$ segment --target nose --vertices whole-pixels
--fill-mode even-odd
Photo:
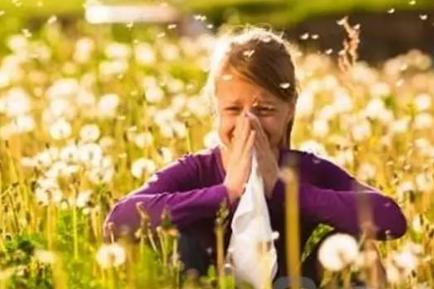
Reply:
[[[246,115],[250,113],[251,114],[255,114],[255,110],[253,106],[247,106],[243,109],[242,114],[245,115]]]

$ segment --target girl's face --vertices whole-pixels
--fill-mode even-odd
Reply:
[[[231,148],[237,118],[242,117],[243,113],[249,111],[255,115],[259,120],[273,150],[278,149],[286,135],[286,130],[289,123],[293,116],[293,109],[291,104],[280,99],[269,92],[265,89],[253,83],[235,72],[230,73],[224,73],[217,78],[216,85],[216,101],[218,121],[218,131],[220,139],[225,146]]]

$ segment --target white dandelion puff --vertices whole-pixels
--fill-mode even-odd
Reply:
[[[136,178],[140,179],[144,177],[145,173],[149,174],[153,174],[156,170],[156,166],[154,162],[152,160],[143,158],[139,158],[132,163],[131,170],[132,175]]]
[[[70,123],[64,119],[60,119],[56,121],[49,127],[49,133],[51,137],[55,140],[60,140],[68,138],[71,134],[72,130]]]
[[[106,94],[101,97],[99,101],[97,106],[98,110],[98,115],[105,118],[115,117],[116,115],[117,109],[120,103],[120,100],[118,95],[113,93],[109,94]]]
[[[355,238],[347,234],[338,233],[331,236],[326,239],[321,246],[319,250],[319,260],[323,266],[327,269],[331,271],[339,271],[352,263],[358,258],[359,252],[358,244]]]
[[[95,124],[88,124],[84,126],[83,126],[80,131],[80,139],[85,142],[92,142],[97,141],[100,136],[100,131],[99,127]]]
[[[34,257],[40,262],[46,264],[54,264],[56,260],[56,255],[54,252],[46,250],[38,249],[34,251]]]
[[[126,259],[126,253],[124,248],[118,244],[117,243],[113,243],[111,244],[105,244],[100,247],[97,252],[96,256],[96,260],[99,265],[104,269],[106,269],[114,267],[118,267],[125,263]]]
[[[154,140],[153,137],[152,133],[148,132],[142,132],[144,133],[139,133],[134,136],[133,137],[133,141],[137,147],[141,148],[145,148],[150,146],[152,145]]]

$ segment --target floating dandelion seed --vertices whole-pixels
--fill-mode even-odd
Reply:
[[[290,83],[286,82],[284,83],[280,83],[280,88],[284,89],[288,89],[290,87]]]
[[[409,5],[413,6],[417,3],[416,2],[415,0],[411,0],[409,3]]]
[[[203,15],[197,14],[198,15],[194,15],[194,19],[198,21],[204,21],[208,18],[207,17]]]
[[[336,23],[341,26],[345,24],[346,22],[347,24],[347,21],[348,17],[346,16],[342,18],[337,21]]]
[[[208,24],[205,26],[209,29],[213,29],[214,27],[214,25],[212,24]]]
[[[55,24],[53,23],[57,22],[58,18],[57,20],[57,16],[54,15],[52,16],[47,20],[47,24]]]
[[[392,8],[387,11],[388,14],[392,14],[395,13],[395,8]]]
[[[319,39],[319,35],[317,34],[313,34],[312,36],[311,34],[311,39],[315,40]]]
[[[302,40],[307,40],[309,37],[309,33],[305,33],[301,35],[300,38]]]
[[[113,267],[117,267],[121,265],[125,262],[126,258],[126,254],[124,248],[118,244],[117,243],[113,243],[113,244],[106,245],[102,245],[99,249],[96,255],[96,260],[99,265],[103,268],[105,269]]]
[[[422,21],[426,21],[428,19],[428,15],[426,14],[421,14],[423,15],[419,15],[419,17]]]
[[[324,52],[328,55],[329,55],[333,53],[333,49],[329,48],[331,49],[328,49]]]
[[[170,30],[172,30],[176,28],[177,26],[177,24],[170,24],[166,27]]]
[[[247,50],[243,51],[243,56],[247,58],[249,58],[254,54],[254,50],[253,49],[251,50]]]

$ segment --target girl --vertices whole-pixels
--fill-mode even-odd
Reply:
[[[132,233],[139,227],[140,218],[135,206],[141,202],[149,215],[153,228],[160,223],[163,210],[167,209],[172,221],[180,231],[180,255],[186,269],[194,269],[200,274],[206,274],[208,266],[215,262],[215,244],[214,227],[216,214],[223,201],[230,207],[229,221],[233,215],[250,173],[253,149],[256,150],[258,164],[264,183],[267,204],[269,211],[272,229],[279,232],[280,237],[275,241],[278,257],[278,277],[286,274],[284,218],[285,186],[279,175],[279,168],[290,165],[297,171],[299,185],[300,243],[302,247],[317,225],[321,223],[332,226],[337,231],[359,236],[361,232],[357,209],[360,200],[370,210],[371,216],[363,225],[374,239],[397,238],[406,232],[406,221],[400,209],[392,199],[383,195],[377,190],[360,183],[345,171],[329,161],[308,153],[290,149],[290,138],[294,119],[297,96],[294,66],[288,48],[288,43],[276,34],[259,28],[250,28],[240,33],[231,35],[222,41],[214,56],[206,87],[214,102],[217,117],[219,145],[195,154],[187,154],[160,171],[144,186],[117,203],[106,219],[106,228],[111,225],[111,234],[118,235],[122,232]],[[315,250],[303,265],[303,275],[318,282],[319,278],[315,263]],[[230,225],[225,233],[227,246],[230,236]]]

